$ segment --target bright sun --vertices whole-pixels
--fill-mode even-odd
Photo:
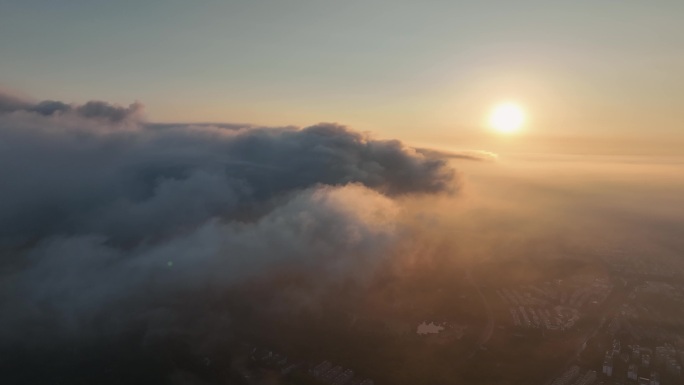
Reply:
[[[489,125],[500,133],[512,133],[519,130],[523,124],[525,119],[525,115],[521,107],[513,103],[503,103],[496,106],[492,111],[489,117]]]

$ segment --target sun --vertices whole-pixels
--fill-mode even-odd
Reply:
[[[489,117],[489,124],[492,128],[501,133],[512,133],[518,131],[522,126],[525,120],[525,115],[523,110],[518,104],[508,102],[506,103],[502,103],[494,107]]]

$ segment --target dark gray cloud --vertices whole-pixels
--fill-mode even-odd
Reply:
[[[87,118],[102,118],[107,119],[113,122],[120,122],[127,119],[138,116],[142,111],[143,105],[139,103],[134,103],[126,107],[112,105],[108,103],[100,101],[89,101],[83,105],[75,107],[75,112]]]
[[[0,154],[0,176],[7,185],[0,203],[0,242],[7,244],[34,241],[50,235],[96,233],[123,241],[167,235],[190,228],[214,217],[231,219],[235,215],[254,215],[266,210],[273,199],[319,184],[336,186],[356,182],[387,195],[449,192],[457,186],[454,173],[441,158],[422,155],[398,141],[375,140],[339,125],[321,124],[303,129],[285,128],[260,128],[228,129],[210,126],[173,126],[161,128],[138,124],[133,127],[114,124],[106,125],[78,116],[67,119],[35,114],[8,114],[0,116],[0,137],[3,150]]]
[[[46,116],[69,114],[80,116],[87,118],[102,119],[114,122],[121,122],[127,120],[135,120],[139,119],[144,108],[142,104],[136,102],[126,107],[114,105],[103,101],[90,101],[82,105],[67,104],[59,101],[47,100],[35,103],[30,101],[24,100],[0,91],[0,114],[16,112],[25,112],[34,113]]]
[[[180,327],[172,321],[189,306],[188,293],[215,295],[250,277],[263,276],[286,269],[301,268],[328,281],[344,276],[359,276],[390,254],[399,236],[399,208],[394,198],[407,195],[452,193],[458,189],[457,176],[442,157],[420,153],[396,140],[378,140],[337,124],[320,124],[306,128],[197,124],[148,124],[139,119],[140,104],[124,108],[97,101],[78,106],[52,101],[31,103],[5,96],[0,101],[0,178],[4,184],[0,208],[0,246],[3,250],[0,304],[0,341],[35,345],[60,338],[64,341],[120,331],[141,319],[157,331],[158,314],[172,314],[160,321],[164,328]],[[209,322],[202,317],[217,318],[213,314],[200,314],[197,322]]]

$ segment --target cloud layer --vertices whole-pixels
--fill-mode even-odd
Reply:
[[[139,118],[143,110],[143,105],[137,102],[125,107],[113,105],[109,103],[101,101],[90,101],[82,105],[75,105],[53,100],[47,100],[35,103],[15,97],[0,90],[0,113],[23,112],[33,113],[45,116],[50,116],[73,115],[94,119],[100,119],[116,123],[128,120],[135,120]]]
[[[457,176],[442,157],[418,152],[396,140],[377,140],[337,124],[319,124],[305,129],[199,125],[154,125],[143,122],[139,103],[126,108],[95,101],[78,106],[52,101],[33,103],[0,94],[0,174],[4,187],[0,208],[0,246],[4,251],[4,293],[0,335],[5,342],[13,342],[87,336],[99,329],[112,333],[160,306],[173,314],[186,306],[177,294],[221,291],[248,278],[296,268],[329,278],[357,274],[388,255],[399,235],[399,207],[395,199],[400,196],[451,193],[458,188]]]

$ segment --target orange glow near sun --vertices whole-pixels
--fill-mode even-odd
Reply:
[[[523,125],[525,121],[525,114],[522,108],[514,103],[509,102],[505,103],[501,103],[493,108],[489,116],[489,126],[500,133],[507,134],[513,133],[519,130]]]

